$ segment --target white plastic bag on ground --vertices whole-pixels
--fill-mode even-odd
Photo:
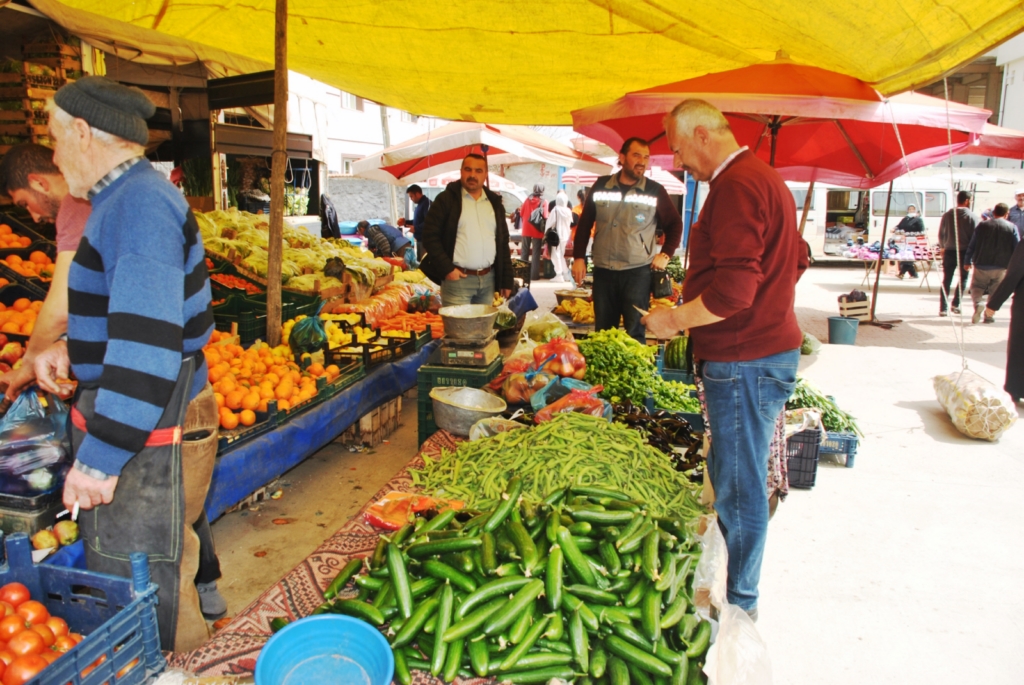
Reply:
[[[713,606],[719,616],[717,623],[713,621],[712,643],[703,669],[710,685],[773,685],[772,669],[767,647],[749,616],[739,607],[729,604],[726,597],[728,552],[725,541],[714,515],[702,517],[700,526],[702,552],[694,577],[694,602],[698,612],[703,618],[708,619]]]
[[[1015,424],[1018,416],[1017,410],[1010,395],[978,375],[968,370],[941,376],[936,376],[933,381],[938,400],[950,416],[955,427],[961,432],[969,437],[993,441],[997,441],[1004,432]]]

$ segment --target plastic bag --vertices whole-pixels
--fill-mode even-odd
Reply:
[[[498,309],[498,313],[495,321],[494,328],[501,330],[511,330],[515,328],[518,322],[516,315],[511,310],[505,302]]]
[[[934,377],[933,382],[938,400],[950,416],[955,427],[969,437],[993,441],[998,440],[1004,432],[1016,423],[1018,416],[1017,410],[1011,396],[1007,393],[971,371],[965,371]]]
[[[536,370],[526,370],[528,371],[514,373],[508,376],[502,386],[502,393],[508,403],[514,405],[529,403],[536,392],[542,389],[554,379],[553,375]]]
[[[571,334],[565,324],[554,314],[550,311],[532,311],[526,315],[523,328],[523,336],[537,343],[545,343],[555,338],[573,339]]]
[[[822,347],[822,343],[814,336],[805,332],[803,334],[803,341],[800,350],[802,355],[809,355],[819,353]]]
[[[530,402],[532,407],[535,412],[540,410],[567,395],[574,390],[586,391],[593,387],[589,383],[571,378],[556,377],[553,381],[532,395]]]
[[[473,441],[494,436],[506,432],[526,427],[525,425],[515,421],[498,417],[492,417],[479,420],[471,427],[468,440]]]
[[[46,408],[33,387],[18,396],[0,422],[0,491],[10,494],[29,494],[50,490],[59,485],[69,461],[70,445],[66,430],[68,411],[62,400],[48,396]]]
[[[548,342],[538,345],[533,351],[534,362],[540,367],[543,363],[543,369],[551,374],[583,380],[586,368],[586,361],[575,342],[567,339],[555,338]]]
[[[501,389],[506,379],[514,373],[527,371],[531,366],[530,356],[521,355],[506,361],[502,369],[496,377],[490,381],[488,387],[496,391]]]
[[[320,312],[324,305],[322,300],[315,313],[295,323],[289,336],[288,344],[294,352],[303,353],[311,353],[322,349],[327,341],[327,336],[323,322],[320,318]]]
[[[569,412],[583,413],[605,418],[611,422],[613,414],[611,404],[605,400],[599,398],[595,395],[603,390],[603,386],[599,385],[587,390],[573,390],[567,395],[540,410],[535,414],[534,421],[539,424],[552,419],[555,414]]]

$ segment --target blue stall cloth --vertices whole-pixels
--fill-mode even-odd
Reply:
[[[208,519],[214,521],[231,507],[321,449],[366,414],[416,386],[418,370],[441,343],[434,339],[415,354],[393,363],[381,366],[336,396],[300,414],[284,424],[217,458],[206,503]]]
[[[508,308],[519,318],[523,316],[528,312],[537,309],[538,305],[528,288],[523,288],[507,301]]]

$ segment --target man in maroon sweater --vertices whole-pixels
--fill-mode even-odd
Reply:
[[[794,388],[802,336],[794,312],[795,284],[809,263],[796,226],[794,198],[776,171],[738,145],[724,116],[708,102],[686,99],[666,119],[667,138],[678,164],[700,181],[709,181],[711,189],[691,234],[690,265],[686,275],[683,306],[673,309],[657,308],[643,320],[647,329],[665,340],[682,330],[690,330],[701,375],[713,439],[707,468],[715,491],[717,517],[728,546],[728,600],[745,610],[756,620],[759,577],[768,524],[767,463],[775,422]]]

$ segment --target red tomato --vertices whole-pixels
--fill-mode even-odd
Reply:
[[[16,657],[9,651],[5,649],[6,650],[0,651],[0,662],[4,663],[5,666],[9,665]]]
[[[0,601],[0,611],[2,611],[4,616],[9,616],[15,614],[16,612],[15,608],[8,602],[4,601]]]
[[[48,664],[52,664],[54,662],[61,656],[61,654],[50,649],[46,649],[39,655],[46,660]]]
[[[33,625],[45,624],[50,617],[49,612],[43,604],[34,600],[29,600],[17,607],[17,611],[18,615],[25,619],[26,622]]]
[[[81,642],[85,638],[81,634],[72,632],[67,635],[74,640],[76,645]]]
[[[0,620],[0,640],[9,641],[15,636],[26,629],[27,626],[25,620],[20,616],[16,614],[14,615],[5,617]]]
[[[60,653],[66,652],[75,647],[77,643],[73,639],[66,635],[56,637],[53,648]]]
[[[52,647],[54,645],[56,637],[50,628],[46,624],[32,625],[30,629],[31,630],[37,633],[42,637],[46,648]]]
[[[119,671],[117,672],[116,676],[117,680],[121,678],[136,666],[139,662],[139,658],[136,658],[127,665]]]
[[[51,616],[46,622],[46,624],[52,631],[55,637],[67,636],[69,632],[69,628],[67,623],[62,618],[54,616]]]
[[[33,655],[21,656],[8,665],[2,679],[2,685],[23,685],[37,675],[48,666],[48,662],[41,656],[37,654]]]
[[[27,587],[20,583],[15,582],[0,587],[0,600],[9,603],[15,608],[19,606],[30,599],[30,593]]]
[[[38,633],[32,630],[26,630],[17,635],[8,642],[8,650],[16,656],[39,655],[45,648],[44,638]]]

